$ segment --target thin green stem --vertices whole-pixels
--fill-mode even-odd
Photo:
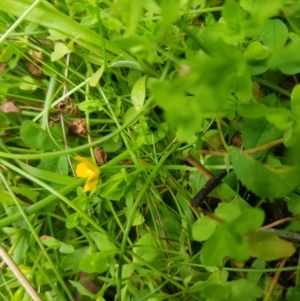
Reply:
[[[17,21],[15,21],[13,25],[1,36],[0,41],[0,46],[6,38],[19,26],[30,12],[43,0],[37,0],[26,10],[25,10],[23,14],[19,17]]]
[[[135,213],[140,205],[141,202],[150,184],[151,183],[161,167],[170,154],[178,147],[178,144],[175,144],[161,159],[156,167],[150,174],[147,178],[147,179],[140,191],[131,210],[131,214],[128,217],[127,224],[126,222],[125,232],[122,239],[119,258],[119,265],[117,279],[117,301],[121,301],[122,278],[122,272],[123,260],[125,253],[127,237],[128,237],[131,229],[134,218]]]
[[[46,258],[59,281],[66,293],[67,293],[69,300],[75,301],[68,287],[65,283],[60,273],[56,268],[51,258],[48,254],[35,229],[31,223],[25,211],[19,202],[3,174],[1,170],[0,173],[0,177],[9,193],[14,201],[18,209],[26,223],[31,233],[34,237],[41,250]],[[36,300],[41,300],[37,294],[35,294],[35,298],[32,299]],[[26,288],[26,290],[29,294],[28,288]]]

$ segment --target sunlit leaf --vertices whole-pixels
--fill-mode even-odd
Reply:
[[[298,165],[290,166],[282,166],[280,167],[264,165],[252,158],[251,156],[243,154],[238,148],[232,148],[231,151],[233,168],[238,178],[246,187],[257,195],[263,197],[278,198],[286,196],[294,190],[300,183],[299,173],[300,169]]]
[[[260,232],[256,232],[249,235],[247,239],[249,243],[251,251],[251,256],[259,258],[268,261],[277,260],[281,258],[287,258],[291,256],[295,252],[295,248],[292,243],[284,240],[280,238],[275,234],[271,233]]]

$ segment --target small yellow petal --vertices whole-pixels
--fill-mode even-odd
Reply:
[[[82,163],[77,164],[76,171],[77,178],[78,177],[83,178],[87,178],[86,185],[85,183],[84,190],[86,192],[91,190],[97,185],[98,181],[99,173],[99,168],[83,157],[78,156],[74,159]]]
[[[77,163],[76,169],[76,173],[77,177],[82,178],[88,177],[89,175],[87,167],[84,163],[79,163],[78,165]]]

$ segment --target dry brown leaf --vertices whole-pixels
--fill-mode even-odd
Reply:
[[[96,161],[98,166],[100,166],[106,163],[107,161],[107,155],[102,148],[98,147],[95,147],[94,149],[94,153]]]
[[[36,51],[31,49],[30,51],[29,49],[29,54],[34,62],[37,63],[39,63],[43,61],[43,53],[40,51]]]
[[[8,99],[1,105],[0,106],[0,111],[2,111],[4,113],[17,113],[21,110],[16,106],[15,107],[14,101],[10,99]]]
[[[84,119],[81,119],[73,121],[71,125],[70,126],[70,131],[75,134],[81,134],[86,133],[86,121]]]

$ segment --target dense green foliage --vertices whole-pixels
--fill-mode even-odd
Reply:
[[[0,0],[0,251],[5,250],[43,300],[191,301],[196,300],[223,301],[282,300],[297,301],[300,295],[300,271],[298,248],[300,225],[298,219],[300,212],[300,79],[300,1],[274,0],[47,0]],[[21,285],[11,269],[3,264],[0,270],[0,300],[30,300],[26,286]],[[223,169],[229,173],[196,209],[189,203],[207,181]]]

